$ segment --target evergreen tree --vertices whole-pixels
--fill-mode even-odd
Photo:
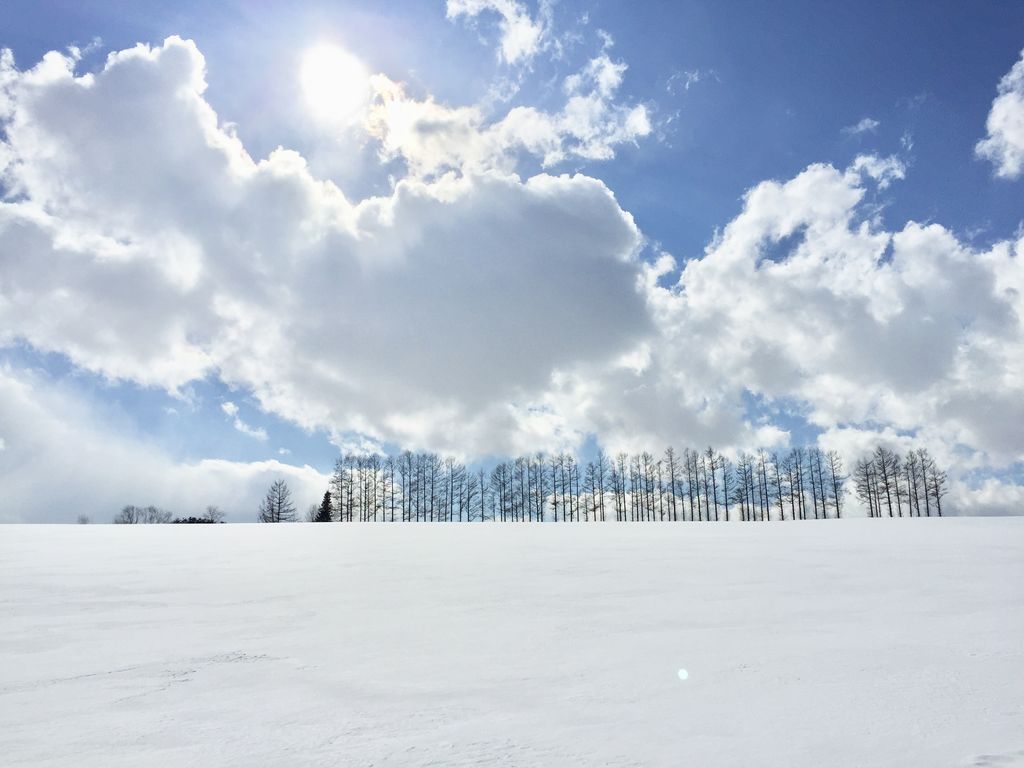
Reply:
[[[331,495],[330,491],[326,491],[313,522],[332,522],[332,517]]]

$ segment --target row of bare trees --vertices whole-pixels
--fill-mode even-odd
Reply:
[[[171,512],[152,505],[148,506],[126,505],[115,516],[113,522],[117,524],[163,524],[170,523],[173,516]]]
[[[848,481],[838,452],[796,447],[783,454],[761,450],[753,454],[740,452],[734,461],[714,449],[677,451],[670,447],[662,455],[621,453],[612,458],[601,452],[584,464],[568,453],[526,456],[498,463],[489,469],[468,467],[454,458],[406,451],[396,456],[343,454],[336,462],[329,489],[319,504],[311,506],[304,519],[316,522],[500,521],[504,522],[699,521],[772,521],[840,518],[844,512]],[[852,480],[855,492],[871,517],[941,516],[948,478],[925,449],[912,450],[903,456],[881,445],[856,464]],[[287,482],[278,479],[268,490],[259,507],[258,521],[274,523],[298,520]],[[126,505],[113,521],[127,524],[172,522],[172,513],[159,508]],[[175,518],[173,522],[220,522],[225,516],[217,507],[209,507],[203,517]]]
[[[933,516],[942,516],[942,499],[946,494],[948,487],[947,473],[939,468],[926,449],[911,450],[905,456],[879,445],[870,457],[866,457],[857,462],[853,476],[856,493],[872,517]]]
[[[704,451],[667,449],[659,456],[647,452],[610,457],[599,451],[591,461],[581,462],[569,453],[525,456],[497,463],[489,469],[468,467],[454,458],[406,451],[398,455],[342,455],[336,462],[328,494],[320,505],[311,509],[306,519],[352,522],[462,521],[707,521],[730,520],[757,521],[840,518],[844,513],[848,479],[838,453],[817,448],[795,448],[782,454],[775,452],[740,453],[734,460],[710,447]],[[946,479],[925,451],[916,451],[908,478],[918,478],[918,485],[899,483],[905,498],[938,513]],[[900,498],[892,478],[892,458],[888,458],[881,482],[891,483],[893,498]],[[922,490],[930,481],[933,501],[920,502]],[[873,489],[869,508],[876,513],[878,494]],[[909,462],[896,459],[901,473]],[[879,485],[872,474],[872,489]]]
[[[176,517],[171,511],[154,506],[125,505],[115,516],[113,520],[114,524],[146,524],[219,523],[224,521],[225,514],[218,506],[207,506],[205,514],[185,517]],[[90,522],[88,516],[82,515],[78,519],[79,524],[86,524]]]

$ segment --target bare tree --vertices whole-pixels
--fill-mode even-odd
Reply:
[[[771,491],[772,499],[777,506],[779,522],[785,520],[784,505],[783,475],[778,454],[774,452],[770,455],[771,477]]]
[[[385,460],[384,469],[385,491],[387,495],[387,512],[390,518],[390,522],[395,522],[395,515],[397,495],[396,476],[395,478],[397,460],[394,456],[388,455]]]
[[[729,506],[734,479],[734,469],[731,460],[723,454],[719,453],[718,459],[721,475],[722,500],[724,512],[724,520],[730,521],[730,513]]]
[[[551,493],[551,488],[548,475],[545,471],[545,465],[546,459],[543,453],[537,453],[534,458],[533,467],[533,472],[534,476],[533,483],[534,492],[536,496],[536,504],[538,519],[540,522],[544,522],[546,518],[546,506]]]
[[[759,449],[757,459],[756,467],[757,481],[758,509],[761,521],[770,520],[770,507],[771,501],[770,497],[768,480],[767,459],[766,453],[763,449]]]
[[[753,480],[752,459],[750,455],[744,452],[740,452],[737,457],[737,462],[735,472],[735,483],[733,489],[733,501],[739,508],[740,521],[747,521],[752,519],[752,484]]]
[[[874,475],[874,464],[872,460],[863,458],[856,463],[853,476],[856,495],[868,509],[868,517],[880,516],[880,508],[877,497],[877,488]]]
[[[113,523],[118,524],[169,524],[173,516],[171,512],[153,506],[141,507],[133,505],[126,505],[115,517]]]
[[[719,503],[718,482],[717,478],[720,458],[710,445],[706,450],[705,455],[707,459],[707,468],[710,476],[711,488],[711,496],[714,512],[714,517],[715,521],[719,521]]]
[[[692,523],[695,519],[700,520],[700,498],[699,487],[697,484],[697,472],[696,455],[688,448],[684,448],[684,465],[686,473],[687,485],[687,493],[689,501],[690,513],[690,520]]]
[[[847,478],[843,473],[843,468],[841,458],[836,450],[830,450],[826,455],[831,484],[831,498],[836,514],[837,519],[841,517],[844,488]]]
[[[819,448],[815,447],[809,450],[807,454],[807,475],[809,479],[811,492],[812,508],[814,519],[819,519],[819,506],[824,507],[824,490],[822,482],[822,477],[820,469],[821,465],[821,452]]]
[[[669,506],[669,517],[673,522],[678,520],[679,478],[679,469],[677,456],[673,448],[670,446],[665,450],[664,457],[664,461],[667,475],[666,479],[668,484]]]
[[[617,521],[625,521],[627,514],[626,487],[627,467],[628,458],[627,454],[621,452],[617,454],[612,470],[611,478],[613,494],[615,500],[616,518]]]
[[[595,461],[595,491],[597,495],[596,510],[595,514],[603,523],[606,519],[606,508],[605,504],[606,486],[610,469],[610,464],[608,459],[603,451],[598,451]]]
[[[271,486],[261,503],[259,509],[258,518],[260,522],[269,523],[293,522],[297,519],[295,507],[291,500],[291,493],[284,479],[278,479]]]
[[[894,517],[894,503],[898,508],[898,498],[896,494],[897,489],[894,484],[894,478],[898,472],[899,460],[897,454],[891,450],[882,446],[877,446],[874,453],[874,470],[879,483],[879,488],[881,492],[880,501],[884,501],[889,517]]]
[[[579,465],[575,458],[572,454],[566,454],[565,464],[568,483],[568,495],[567,500],[569,508],[569,515],[570,521],[577,521],[580,517],[579,505],[580,493],[580,480]]]
[[[947,473],[939,469],[936,463],[927,450],[922,448],[917,452],[925,476],[926,496],[928,500],[928,510],[933,503],[937,516],[942,516],[942,510],[941,501],[948,491],[948,480]]]
[[[134,505],[125,505],[115,517],[113,521],[116,524],[137,524],[141,523],[142,508]]]
[[[806,519],[806,504],[805,481],[806,452],[803,448],[797,447],[791,451],[790,458],[792,465],[793,478],[791,487],[793,492],[799,519]]]
[[[488,496],[488,490],[485,484],[485,474],[482,468],[478,471],[477,478],[477,483],[479,490],[479,518],[481,522],[486,522],[486,504]]]

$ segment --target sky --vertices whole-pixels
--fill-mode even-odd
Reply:
[[[285,477],[303,508],[321,495],[338,451],[433,450],[474,462],[536,451],[646,450],[711,444],[726,452],[804,444],[840,451],[849,464],[875,444],[927,447],[951,471],[950,507],[962,514],[1024,513],[1024,8],[1005,2],[814,3],[467,0],[308,3],[288,11],[269,3],[7,2],[0,17],[0,472],[6,490],[0,521],[107,520],[125,503],[156,504],[189,515],[217,503],[235,520],[253,520],[259,497],[274,478]]]

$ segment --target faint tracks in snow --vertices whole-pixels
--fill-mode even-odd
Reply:
[[[243,652],[234,652],[201,657],[188,658],[176,663],[163,661],[126,666],[113,669],[24,682],[0,687],[0,696],[30,692],[50,687],[87,681],[92,681],[98,678],[135,681],[150,679],[164,680],[165,684],[154,690],[139,692],[117,700],[123,701],[165,690],[173,685],[190,681],[193,675],[202,669],[221,664],[252,663],[271,661],[279,661],[284,658],[263,654],[250,654]]]
[[[995,754],[985,754],[974,757],[965,765],[965,768],[1024,768],[1024,750],[1019,750],[1014,752]]]

